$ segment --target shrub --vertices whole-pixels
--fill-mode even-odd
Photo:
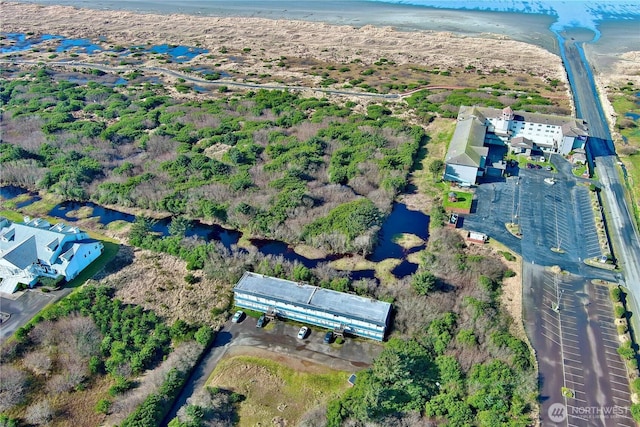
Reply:
[[[640,393],[640,378],[635,378],[631,383],[631,388],[634,393]]]
[[[615,287],[610,290],[610,295],[611,299],[614,303],[621,302],[622,296],[622,291],[619,287]]]
[[[504,272],[503,276],[504,278],[508,278],[516,276],[516,274],[513,270],[509,269],[508,269]]]
[[[631,343],[628,341],[624,343],[620,345],[620,346],[617,350],[618,354],[624,359],[628,360],[632,360],[635,356],[635,352],[633,348],[631,347]]]
[[[336,344],[343,344],[344,342],[344,338],[340,337],[337,337],[335,341]]]
[[[617,326],[617,332],[619,335],[623,335],[627,333],[628,332],[628,328],[627,324],[621,324]]]
[[[626,310],[625,310],[624,306],[620,305],[616,305],[614,309],[614,311],[616,318],[624,318],[626,314]]]
[[[516,258],[513,254],[508,251],[504,251],[500,252],[507,261],[515,261],[516,259]]]
[[[414,289],[418,295],[427,295],[436,288],[436,277],[429,271],[422,271],[413,275],[411,284]]]
[[[640,422],[640,404],[632,404],[631,407],[631,412],[632,416],[635,421]]]
[[[188,273],[185,277],[184,275],[184,279],[187,284],[193,284],[198,282],[198,278],[191,273]]]
[[[108,399],[102,399],[97,402],[95,409],[96,413],[108,414],[110,410],[112,402]]]

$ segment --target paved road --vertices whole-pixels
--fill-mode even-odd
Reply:
[[[612,224],[608,224],[609,235],[612,240],[614,253],[624,271],[625,283],[630,290],[635,303],[635,307],[640,307],[640,240],[631,211],[628,206],[623,183],[620,176],[612,140],[602,107],[596,91],[590,67],[586,61],[582,50],[580,41],[568,39],[564,45],[567,61],[565,65],[569,74],[577,110],[577,115],[588,122],[591,137],[588,142],[588,151],[594,162],[596,172],[601,182],[603,199]]]
[[[195,391],[203,388],[218,363],[225,355],[243,352],[243,348],[257,348],[291,356],[306,361],[324,365],[334,369],[355,372],[370,366],[373,360],[383,349],[382,344],[369,340],[348,338],[343,345],[328,345],[323,342],[324,330],[312,328],[311,332],[303,341],[296,338],[299,326],[281,321],[270,322],[266,328],[260,329],[255,327],[255,319],[247,317],[240,324],[234,324],[229,321],[217,335],[212,348],[191,376],[176,403],[165,420],[165,425],[176,416],[177,411],[182,407]]]

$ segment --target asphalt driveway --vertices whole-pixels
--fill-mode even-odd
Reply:
[[[235,324],[228,321],[223,328],[217,335],[213,345],[198,367],[193,372],[176,403],[165,420],[165,424],[175,417],[178,410],[195,391],[205,386],[208,379],[218,363],[231,348],[244,346],[257,348],[301,359],[310,362],[324,365],[333,369],[355,372],[370,366],[374,359],[383,349],[382,343],[364,339],[347,338],[343,344],[327,344],[322,341],[327,330],[313,327],[304,340],[297,339],[297,334],[300,328],[300,324],[278,320],[270,322],[263,328],[256,328],[256,319],[246,317],[239,323]]]

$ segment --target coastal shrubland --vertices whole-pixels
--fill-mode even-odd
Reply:
[[[14,338],[1,346],[2,356],[0,407],[2,412],[15,419],[21,419],[32,424],[47,424],[55,414],[65,413],[67,420],[83,425],[102,423],[105,415],[117,410],[124,417],[136,407],[125,410],[120,402],[126,400],[126,393],[138,393],[141,387],[148,393],[156,393],[149,381],[138,381],[139,375],[162,366],[169,376],[159,382],[168,383],[171,376],[188,374],[201,351],[212,341],[213,333],[208,327],[199,328],[178,320],[170,327],[154,312],[135,305],[125,304],[115,298],[113,288],[88,286],[79,290],[39,314],[25,326],[18,329]],[[164,359],[180,345],[184,347],[190,346],[192,356],[188,363],[163,363]],[[179,389],[163,392],[163,385],[159,390],[171,401]],[[184,359],[184,351],[179,349],[178,353]],[[83,402],[79,407],[73,401]],[[93,414],[89,408],[97,408]]]
[[[417,151],[426,140],[423,129],[393,116],[391,110],[384,105],[369,104],[365,114],[357,113],[349,106],[337,104],[318,98],[305,98],[287,91],[259,90],[201,101],[186,101],[171,97],[163,86],[146,83],[119,88],[92,82],[82,85],[56,80],[47,69],[38,69],[30,79],[18,78],[3,86],[1,97],[5,114],[3,141],[0,148],[4,182],[19,184],[48,191],[69,199],[94,201],[101,204],[146,209],[213,221],[260,236],[277,238],[292,242],[312,238],[318,244],[323,222],[329,224],[340,209],[359,206],[366,200],[376,207],[375,220],[343,232],[334,250],[344,252],[362,249],[363,243],[353,244],[358,237],[373,234],[380,221],[390,210],[393,199],[404,188]],[[33,131],[27,139],[23,131]],[[368,242],[363,252],[372,250]]]
[[[615,112],[614,121],[614,138],[616,145],[616,150],[625,166],[628,175],[626,182],[627,188],[634,202],[630,204],[634,211],[636,222],[640,225],[640,210],[637,205],[640,200],[640,162],[640,110],[638,92],[638,85],[631,81],[614,85],[607,86],[609,100]]]
[[[532,355],[527,344],[510,333],[511,318],[500,304],[501,281],[507,269],[498,262],[488,264],[484,255],[466,246],[458,234],[448,228],[435,231],[422,255],[422,262],[417,273],[385,291],[393,299],[396,312],[393,333],[383,352],[374,362],[371,368],[359,373],[357,384],[340,398],[328,404],[327,415],[328,426],[339,426],[356,420],[374,425],[393,425],[412,420],[419,425],[431,422],[452,425],[500,425],[525,426],[531,423],[531,412],[536,406],[537,387]]]

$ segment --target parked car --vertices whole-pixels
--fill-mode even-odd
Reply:
[[[544,168],[546,169],[544,170],[548,171],[552,171],[552,167],[550,166],[548,166]]]
[[[265,324],[266,318],[265,314],[262,314],[259,318],[256,324],[257,329],[258,328],[262,328]]]
[[[324,343],[331,343],[333,339],[333,332],[331,331],[329,331],[325,334],[324,339]]]
[[[304,339],[306,336],[309,330],[308,327],[304,326],[302,327],[301,327],[297,335],[297,338],[300,339]]]
[[[242,320],[244,316],[244,312],[241,310],[240,310],[236,312],[232,318],[232,322],[234,323],[238,323]]]

